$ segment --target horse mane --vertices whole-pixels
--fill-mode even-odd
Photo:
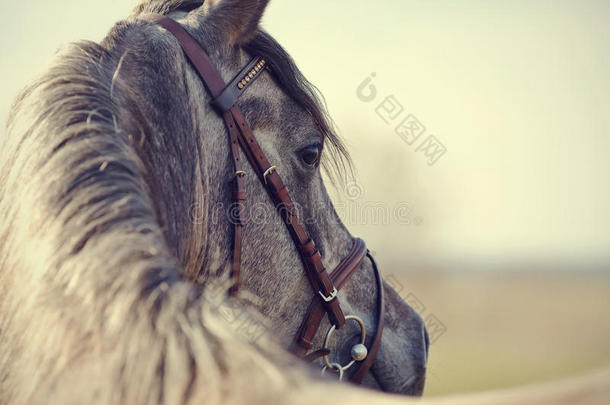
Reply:
[[[244,393],[255,386],[276,385],[260,403],[269,403],[279,395],[291,395],[289,387],[302,385],[302,369],[272,347],[276,345],[264,335],[253,348],[218,312],[222,300],[218,293],[208,294],[181,280],[181,268],[165,237],[146,176],[147,169],[136,149],[138,140],[119,126],[122,106],[116,80],[122,57],[93,42],[82,42],[65,47],[48,71],[20,94],[10,114],[7,133],[0,150],[0,208],[6,215],[0,222],[0,404],[85,403],[218,403],[227,400],[233,403],[248,403],[251,397]],[[281,375],[276,366],[283,363],[286,369]]]
[[[302,369],[275,349],[275,343],[260,340],[257,348],[250,347],[218,314],[218,304],[211,302],[200,289],[182,279],[183,270],[165,224],[159,194],[150,172],[150,158],[141,149],[142,141],[151,135],[142,113],[135,115],[129,104],[137,96],[122,77],[122,65],[127,53],[121,37],[126,34],[144,39],[139,27],[121,21],[101,44],[83,41],[64,47],[44,74],[20,93],[10,112],[6,135],[0,141],[0,209],[4,217],[0,223],[0,403],[59,403],[94,402],[88,395],[107,395],[98,402],[117,403],[143,403],[154,397],[173,403],[208,400],[213,404],[233,389],[245,392],[272,382],[278,388],[265,393],[269,400],[304,384]],[[247,47],[267,57],[277,80],[315,119],[330,145],[343,154],[345,149],[335,134],[316,94],[281,47],[263,31]],[[198,1],[146,1],[137,6],[135,14],[153,12],[165,14],[195,6]],[[189,202],[193,190],[183,190],[174,197]],[[103,382],[111,381],[117,389],[109,393]],[[109,360],[91,360],[92,356],[111,356]],[[101,385],[96,387],[88,377],[95,376]],[[278,372],[278,364],[284,364],[289,371]],[[238,369],[248,377],[235,378]],[[89,369],[103,363],[104,370]],[[229,372],[234,380],[222,381]],[[172,142],[181,143],[183,138],[173,137]]]

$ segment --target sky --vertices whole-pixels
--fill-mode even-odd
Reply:
[[[608,185],[610,138],[610,3],[603,1],[482,1],[361,0],[311,1],[272,0],[261,24],[289,51],[308,78],[324,93],[328,107],[354,158],[357,180],[333,190],[341,216],[354,233],[366,239],[373,250],[389,256],[429,262],[477,261],[490,264],[546,261],[571,264],[610,263],[610,189]],[[49,2],[2,2],[0,14],[7,17],[0,28],[0,120],[4,122],[12,99],[22,86],[42,71],[61,44],[80,39],[100,40],[115,22],[128,15],[135,1],[120,1],[56,0]],[[399,136],[395,130],[403,123],[417,122],[420,136]]]

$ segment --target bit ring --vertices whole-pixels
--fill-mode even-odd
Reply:
[[[350,368],[357,361],[353,358],[349,363],[344,366],[334,362],[330,363],[329,355],[324,355],[323,360],[325,364],[323,371],[327,369],[336,369],[336,366],[339,366],[343,372]],[[358,323],[360,327],[361,331],[361,335],[360,344],[365,345],[366,335],[366,327],[363,321],[358,317],[353,315],[345,316],[345,320],[352,320]],[[324,349],[328,349],[330,339],[336,328],[336,326],[332,325],[327,332],[324,342],[323,347]]]
[[[331,367],[324,366],[321,371],[321,375],[324,376],[327,369],[329,369],[332,371],[337,373],[339,378],[339,382],[343,380],[344,373],[344,369],[340,364],[336,363],[331,363]]]

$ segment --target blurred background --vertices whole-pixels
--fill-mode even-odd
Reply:
[[[610,189],[607,182],[610,169],[610,2],[589,0],[579,2],[536,0],[503,2],[475,1],[470,2],[405,0],[285,1],[273,0],[262,25],[286,47],[308,78],[321,89],[338,129],[348,145],[355,163],[356,176],[331,188],[339,213],[354,234],[364,237],[378,259],[386,279],[422,314],[433,338],[426,395],[476,391],[550,380],[610,365]],[[44,68],[60,44],[79,39],[101,40],[114,22],[128,15],[136,1],[55,0],[0,3],[0,15],[6,16],[0,29],[0,120],[5,123],[10,103],[20,88]]]

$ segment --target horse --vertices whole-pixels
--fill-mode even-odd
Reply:
[[[224,293],[234,286],[234,227],[230,215],[235,173],[225,123],[210,103],[212,98],[175,37],[153,20],[160,14],[176,21],[202,46],[226,83],[254,56],[263,57],[269,68],[261,72],[237,103],[262,150],[282,176],[304,226],[329,270],[336,267],[352,248],[354,239],[334,210],[321,174],[325,171],[339,177],[350,170],[349,154],[333,127],[316,88],[307,81],[285,50],[258,25],[269,0],[142,0],[126,20],[118,22],[101,42],[82,41],[63,48],[46,71],[20,93],[12,108],[0,151],[0,372],[0,404],[75,403],[101,404],[301,403],[305,391],[322,393],[331,383],[317,376],[325,363],[314,357],[315,372],[286,351],[310,304],[313,292],[292,238],[250,162],[243,158],[244,220],[239,293],[228,298]],[[429,340],[423,319],[386,283],[376,292],[374,263],[365,259],[342,289],[326,299],[338,299],[345,314],[358,314],[365,339],[375,332],[378,295],[384,293],[384,328],[377,355],[362,383],[366,387],[398,394],[421,395],[424,386]],[[330,344],[320,332],[310,344],[339,359],[349,358],[356,325],[348,324],[336,331]],[[264,326],[264,332],[254,340],[240,318]],[[321,326],[332,329],[327,318]]]

